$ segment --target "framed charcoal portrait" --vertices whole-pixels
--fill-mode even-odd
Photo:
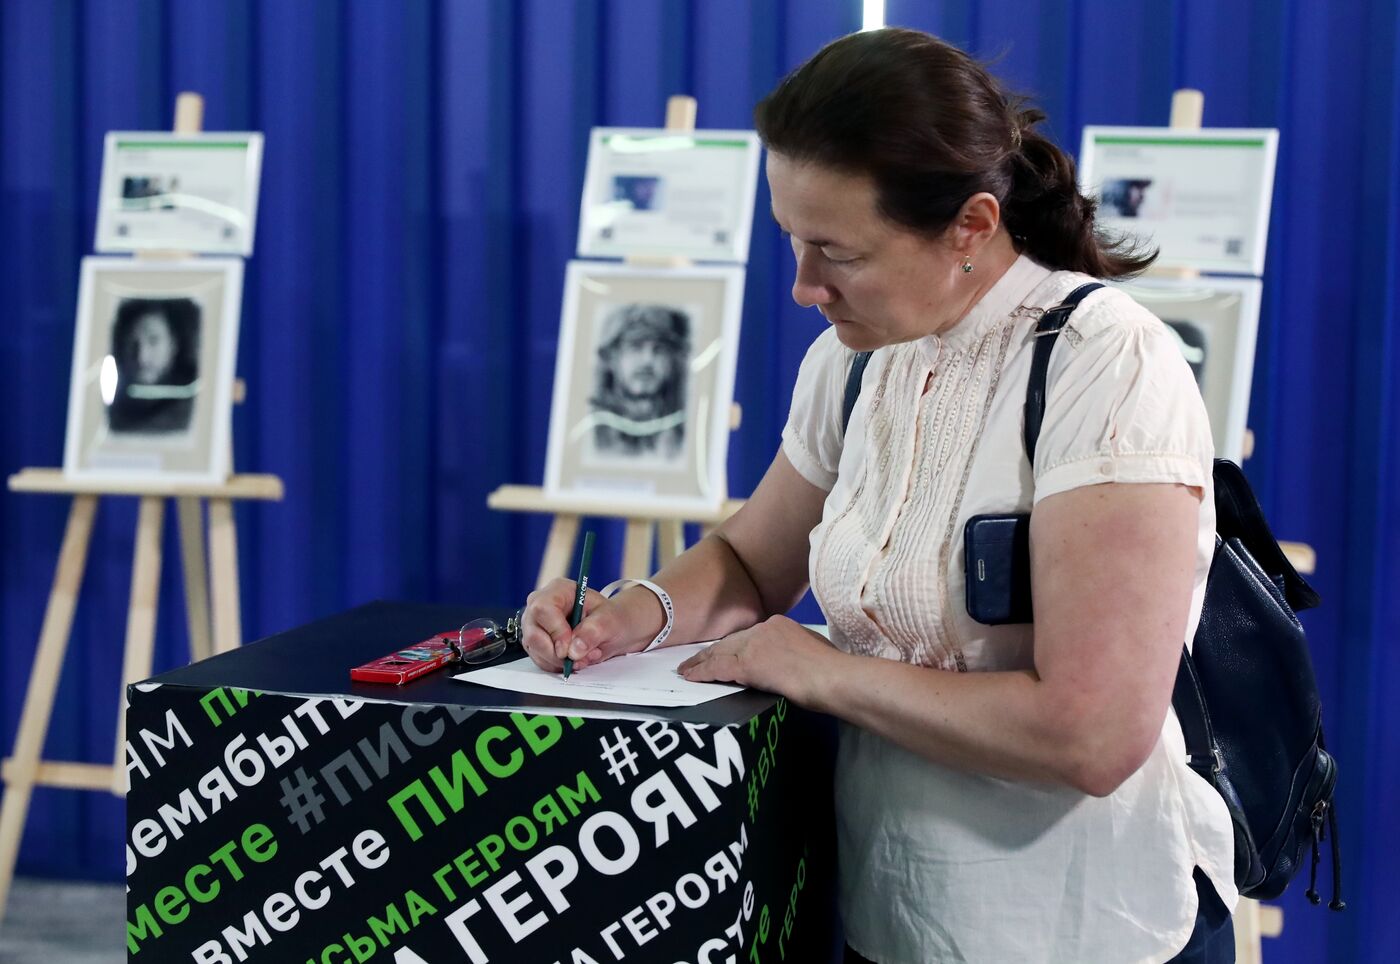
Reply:
[[[716,510],[726,497],[726,461],[744,276],[742,267],[719,266],[678,269],[647,269],[607,263],[575,261],[568,265],[551,413],[545,484],[547,493],[580,495],[633,507],[681,511]]]
[[[1165,322],[1197,381],[1206,404],[1217,456],[1241,463],[1257,335],[1262,286],[1258,279],[1199,278],[1184,279],[1150,278],[1117,285]]]
[[[241,301],[243,260],[234,257],[159,262],[89,256],[82,263],[64,455],[64,475],[92,480],[218,483],[228,476],[229,421]]]

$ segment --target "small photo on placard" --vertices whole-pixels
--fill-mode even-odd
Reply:
[[[231,399],[240,312],[243,263],[240,258],[212,258],[149,262],[117,257],[87,257],[82,262],[63,465],[65,476],[92,480],[217,483],[227,478]]]
[[[149,132],[112,132],[105,139],[95,249],[104,254],[158,249],[213,254],[252,255],[263,144],[261,133],[209,133],[189,135]]]
[[[592,131],[580,217],[577,254],[581,257],[667,256],[704,261],[743,262],[747,260],[757,182],[760,145],[755,132],[710,130],[681,132],[653,129],[596,128]]]
[[[1164,322],[1190,368],[1205,401],[1217,456],[1241,463],[1255,354],[1262,287],[1262,282],[1256,279],[1198,278],[1191,279],[1151,278],[1114,283]]]
[[[744,274],[739,266],[712,266],[677,269],[651,269],[576,260],[568,265],[550,422],[545,488],[550,495],[568,494],[633,507],[686,510],[715,510],[726,497],[726,463]]]
[[[1079,167],[1082,190],[1099,201],[1098,224],[1110,232],[1132,235],[1161,250],[1156,265],[1256,276],[1263,274],[1278,138],[1274,129],[1185,129],[1088,127],[1084,130]]]

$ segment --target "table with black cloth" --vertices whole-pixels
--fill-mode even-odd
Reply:
[[[622,707],[523,695],[451,680],[458,666],[398,687],[351,682],[348,669],[478,617],[506,618],[504,609],[375,602],[136,684],[127,691],[127,948],[130,961],[232,962],[539,962],[817,962],[830,960],[836,928],[831,899],[830,722],[767,694],[748,691],[684,709],[638,708],[654,719],[608,718]]]

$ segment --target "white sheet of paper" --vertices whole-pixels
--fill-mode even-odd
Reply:
[[[709,646],[709,641],[659,649],[648,653],[630,654],[587,667],[564,680],[562,675],[545,671],[528,659],[456,674],[453,679],[529,694],[622,704],[670,707],[691,706],[743,691],[744,687],[726,684],[689,682],[677,674],[676,669],[686,659]]]

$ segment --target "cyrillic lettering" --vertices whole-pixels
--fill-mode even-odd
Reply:
[[[289,931],[294,928],[300,916],[300,911],[292,897],[285,893],[278,892],[269,896],[264,903],[263,910],[263,916],[274,930],[281,932]]]
[[[712,812],[720,806],[719,798],[710,787],[711,783],[724,787],[730,786],[736,777],[741,779],[745,774],[741,748],[732,731],[727,726],[715,729],[714,747],[716,752],[716,762],[713,766],[688,753],[679,758],[677,766],[687,783],[705,807],[707,812]]]
[[[378,946],[372,938],[355,936],[348,933],[342,935],[357,964],[361,964],[373,956]]]
[[[430,902],[423,898],[414,890],[410,889],[405,894],[410,916],[409,927],[416,927],[423,917],[435,915],[438,911]]]
[[[644,944],[658,935],[657,931],[650,929],[650,921],[644,917],[644,908],[637,907],[622,916],[622,921],[635,941],[639,946]]]
[[[238,843],[234,841],[229,841],[212,854],[210,858],[212,862],[222,863],[229,872],[234,881],[240,881],[244,875],[237,862],[233,857],[233,853],[238,847]]]
[[[137,851],[144,857],[155,857],[164,851],[167,842],[164,837],[165,829],[159,822],[152,818],[144,818],[136,823],[132,832],[133,842]]]
[[[402,717],[401,726],[411,742],[420,747],[427,747],[433,745],[441,739],[445,731],[445,723],[431,707],[414,706],[406,709]],[[417,721],[421,717],[428,717],[431,721],[430,727],[426,730],[419,729]]]
[[[224,766],[237,782],[247,787],[255,786],[265,775],[266,765],[265,760],[250,747],[235,751],[235,747],[242,747],[247,741],[246,735],[240,734],[224,749]]]
[[[373,747],[368,738],[362,738],[357,744],[376,777],[382,778],[388,774],[391,766],[389,759],[391,755],[400,763],[406,762],[410,755],[401,738],[390,722],[386,722],[381,725],[378,735],[378,748]]]
[[[721,850],[710,858],[704,866],[705,874],[717,884],[715,893],[723,893],[726,888],[726,880],[738,884],[738,874],[725,852]]]
[[[160,923],[156,920],[147,904],[143,903],[136,908],[135,921],[127,921],[127,941],[129,953],[134,955],[138,952],[140,942],[149,938],[159,938],[164,933]]]
[[[242,834],[242,845],[244,852],[256,862],[265,862],[275,856],[278,848],[272,830],[263,824],[258,823],[250,825]],[[269,843],[265,853],[262,848]]]
[[[530,934],[542,927],[547,921],[546,915],[539,911],[523,922],[519,918],[520,913],[526,909],[533,899],[527,891],[509,900],[505,895],[508,890],[522,883],[522,879],[517,871],[513,871],[485,890],[484,896],[514,942],[518,943]]]
[[[190,737],[173,709],[168,708],[164,716],[166,727],[164,739],[154,731],[143,728],[138,732],[148,753],[153,756],[158,766],[164,766],[166,761],[159,749],[171,750],[175,749],[175,738],[178,734],[186,748],[193,745]]]
[[[231,717],[235,710],[223,687],[204,694],[199,701],[211,721],[216,728],[221,725],[223,721],[213,707],[214,702],[218,702],[224,709],[226,716]]]
[[[585,771],[579,771],[576,777],[576,785],[572,789],[563,784],[556,787],[556,793],[572,816],[579,816],[580,808],[577,804],[586,801],[598,802],[600,798],[599,793],[588,775]]]
[[[527,817],[517,816],[508,821],[505,830],[505,835],[511,846],[520,851],[529,851],[538,841],[538,833],[533,823]],[[519,828],[524,828],[526,833],[522,835],[515,832]]]
[[[369,869],[376,869],[384,865],[388,860],[390,855],[385,838],[375,830],[365,830],[358,834],[352,843],[352,852],[358,862],[363,866]]]
[[[562,913],[571,906],[564,895],[564,889],[577,878],[578,862],[573,852],[566,847],[555,845],[547,848],[537,855],[526,861],[525,867],[556,913]],[[558,869],[551,873],[551,867]]]
[[[233,960],[225,953],[221,944],[216,940],[210,940],[201,945],[191,953],[197,964],[233,964]]]
[[[330,887],[322,886],[318,894],[313,898],[308,890],[309,885],[322,880],[322,875],[318,872],[313,870],[304,872],[296,878],[293,889],[297,900],[301,905],[309,910],[316,910],[326,905],[330,898]]]
[[[622,874],[635,863],[640,851],[639,840],[635,831],[623,816],[613,811],[601,811],[590,816],[581,827],[579,834],[579,848],[585,859],[595,870],[606,875],[615,876]],[[610,829],[622,845],[621,854],[616,858],[609,858],[603,854],[596,841],[597,834],[604,828]]]
[[[452,888],[448,885],[444,878],[453,868],[453,864],[446,864],[433,873],[433,878],[448,901],[456,901],[456,896]]]
[[[677,883],[676,892],[682,904],[689,909],[695,909],[706,903],[709,897],[709,889],[705,879],[694,873],[687,873],[681,877]]]
[[[209,865],[201,863],[191,868],[186,874],[184,881],[186,893],[198,903],[209,903],[217,896],[221,889],[221,884],[216,878],[206,891],[196,881],[202,877],[209,877],[212,873],[212,869]]]
[[[451,758],[451,774],[450,783],[440,767],[430,768],[429,775],[445,801],[454,813],[459,812],[463,809],[465,796],[464,779],[472,788],[478,797],[486,793],[487,787],[465,753],[457,749]]]
[[[663,721],[643,721],[638,728],[641,736],[657,760],[662,760],[677,748],[680,742],[679,734]],[[655,727],[656,733],[652,732]]]
[[[266,734],[257,734],[256,741],[274,769],[278,769],[286,763],[295,755],[297,748],[292,738],[288,735],[270,736]]]
[[[216,767],[199,779],[196,788],[200,796],[210,803],[209,814],[218,813],[222,806],[222,799],[231,803],[237,798],[237,790],[224,772],[222,768]]]
[[[656,919],[660,928],[664,931],[668,926],[668,920],[670,915],[676,907],[676,900],[669,892],[663,891],[654,895],[645,902],[652,917]]]
[[[536,822],[544,824],[544,836],[551,835],[556,825],[562,825],[567,822],[567,818],[552,795],[548,795],[535,803],[531,810]]]
[[[408,812],[406,802],[409,797],[416,799],[436,826],[445,822],[446,817],[426,789],[421,779],[417,779],[389,799],[389,806],[412,841],[421,839],[423,832],[416,821]]]
[[[535,756],[541,755],[558,741],[562,733],[562,728],[557,717],[546,715],[527,717],[520,712],[511,713],[512,720]]]
[[[348,853],[345,847],[340,847],[321,861],[319,866],[324,870],[333,868],[343,884],[348,888],[354,885],[354,879],[346,869],[344,863]]]
[[[191,823],[203,823],[207,818],[190,788],[186,788],[178,795],[179,810],[169,804],[162,804],[158,809],[158,813],[171,835],[177,840],[181,839],[184,832],[183,828]]]
[[[309,699],[293,709],[293,713],[311,721],[319,734],[324,735],[329,732],[329,728],[319,711],[318,706],[322,701],[321,699]]]
[[[360,789],[365,790],[370,788],[371,782],[356,757],[347,749],[321,768],[322,777],[332,789],[338,801],[343,805],[350,803],[351,797],[334,772],[338,769],[346,769],[351,773]]]
[[[523,752],[518,748],[512,749],[506,761],[502,763],[491,755],[490,744],[510,737],[510,731],[503,726],[493,725],[485,728],[478,736],[476,743],[476,754],[484,769],[489,773],[499,778],[509,777],[519,770],[523,762]]]
[[[488,959],[480,946],[468,929],[465,922],[480,910],[480,903],[472,898],[447,915],[444,919],[450,931],[456,939],[460,948],[468,954],[472,964],[488,964]]]
[[[166,924],[173,925],[179,924],[188,917],[190,910],[185,894],[178,886],[167,886],[160,889],[157,893],[154,901],[157,914]]]
[[[693,811],[667,773],[663,770],[654,774],[636,786],[631,796],[631,807],[639,818],[654,825],[655,847],[663,846],[669,839],[669,817],[674,814],[683,828],[693,826],[698,819]],[[654,795],[660,798],[655,804],[648,799]]]
[[[399,933],[407,934],[408,928],[396,905],[391,903],[386,908],[385,921],[375,916],[370,916],[367,921],[372,937],[382,946],[387,947],[390,936]]]
[[[242,930],[234,925],[227,926],[220,931],[223,939],[238,961],[247,960],[246,948],[251,948],[256,944],[267,945],[270,941],[270,936],[255,911],[249,911],[244,915]]]

